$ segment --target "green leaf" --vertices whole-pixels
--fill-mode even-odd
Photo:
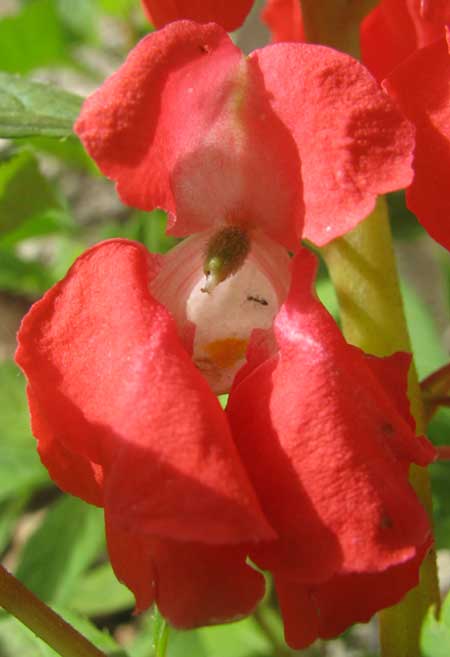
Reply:
[[[0,68],[4,71],[16,73],[26,73],[34,69],[51,65],[68,63],[70,61],[61,22],[53,0],[31,0],[19,14],[0,19]]]
[[[12,362],[5,362],[0,365],[0,424],[2,435],[0,451],[0,500],[4,500],[12,495],[18,496],[31,488],[47,483],[49,479],[46,471],[40,462],[36,449],[35,441],[31,434],[29,426],[29,416],[25,393],[25,386],[23,378],[17,367]]]
[[[26,544],[15,575],[42,600],[60,605],[69,603],[78,578],[99,554],[104,547],[104,527],[102,510],[87,504],[74,497],[64,496],[52,506],[39,527]]]
[[[101,237],[103,239],[108,239],[116,237],[121,237],[138,241],[142,243],[153,253],[165,253],[180,241],[170,236],[165,233],[167,221],[167,217],[166,213],[160,210],[155,210],[149,213],[141,211],[133,212],[131,216],[123,223],[112,223],[106,226],[103,231]]]
[[[41,294],[53,284],[53,279],[48,269],[41,264],[36,262],[23,260],[7,249],[2,248],[0,244],[0,289],[31,296],[37,296]]]
[[[72,127],[79,113],[83,99],[80,97],[53,86],[29,81],[21,77],[0,72],[0,137],[9,138],[15,137],[42,136],[63,138],[73,136]]]
[[[53,0],[56,4],[59,15],[64,26],[69,33],[69,37],[76,41],[96,43],[97,39],[98,8],[93,0]]]
[[[29,493],[22,493],[16,497],[0,502],[0,554],[8,545],[15,525],[22,511],[30,496]]]
[[[448,657],[450,654],[450,593],[444,601],[439,619],[435,619],[435,607],[429,609],[427,616],[422,627],[421,640],[421,648],[423,653],[423,657]]]
[[[101,8],[105,13],[116,16],[124,18],[128,16],[132,9],[135,4],[135,0],[98,0]]]
[[[411,337],[412,346],[419,378],[423,378],[443,365],[448,359],[429,308],[426,305],[418,295],[406,282],[402,281],[401,287],[409,333]]]
[[[42,215],[52,209],[53,223],[60,224],[55,218],[57,209],[59,215],[63,215],[60,201],[51,185],[41,173],[36,159],[31,153],[24,151],[0,165],[0,242],[5,233],[21,227],[22,222],[37,220],[37,225],[32,229],[25,230],[23,237],[49,232],[48,227],[44,230],[39,225]]]
[[[83,577],[78,580],[70,599],[70,607],[76,611],[89,616],[98,616],[115,613],[134,607],[135,602],[133,594],[123,585],[118,581],[109,563],[105,563],[87,572]]]

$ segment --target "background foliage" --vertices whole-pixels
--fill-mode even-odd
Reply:
[[[39,460],[30,430],[22,376],[12,361],[15,330],[30,304],[63,275],[75,258],[89,245],[104,238],[120,236],[141,241],[151,250],[165,252],[174,242],[164,235],[165,218],[163,212],[143,213],[120,205],[111,183],[101,177],[70,130],[84,96],[120,64],[129,48],[150,29],[136,0],[3,0],[0,10],[0,261],[0,550],[4,563],[32,590],[61,613],[110,656],[152,657],[152,615],[132,616],[133,596],[117,581],[106,558],[102,512],[56,490]],[[400,266],[406,311],[420,377],[425,376],[448,361],[450,294],[450,265],[445,253],[424,234],[405,208],[402,193],[390,197],[390,208]],[[265,657],[298,654],[283,647],[281,624],[270,592],[256,616],[230,625],[183,633],[171,632],[168,657]],[[439,463],[432,466],[437,539],[444,590],[450,585],[450,465]],[[0,657],[49,657],[56,654],[14,619],[0,611]],[[302,654],[368,657],[376,653],[376,633],[373,626],[356,628],[337,641],[316,645]],[[422,631],[424,657],[445,657],[450,654],[450,599],[446,601],[439,622],[430,614]],[[430,438],[437,443],[450,443],[450,411],[440,411],[430,425]],[[337,319],[336,300],[324,266],[318,281],[318,294]]]

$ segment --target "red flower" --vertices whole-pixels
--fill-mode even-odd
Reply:
[[[243,23],[253,4],[253,0],[208,0],[141,0],[144,10],[150,21],[155,27],[159,28],[171,22],[182,19],[190,19],[201,23],[214,22],[221,25],[227,31],[234,31]]]
[[[419,565],[432,541],[427,517],[408,482],[408,465],[429,463],[435,452],[424,438],[416,438],[405,392],[409,357],[399,354],[380,360],[346,344],[333,320],[311,293],[315,270],[314,256],[297,246],[301,232],[320,244],[341,234],[367,214],[377,193],[410,180],[411,129],[361,66],[350,58],[327,48],[290,44],[268,47],[245,59],[218,26],[175,23],[145,39],[130,56],[123,68],[86,102],[76,129],[104,172],[117,180],[119,193],[128,203],[149,209],[159,204],[170,211],[172,233],[191,236],[163,257],[149,254],[142,245],[120,239],[99,244],[82,255],[64,278],[33,307],[22,323],[16,359],[26,374],[33,429],[42,460],[60,487],[104,508],[109,551],[116,574],[134,591],[138,610],[154,602],[175,626],[190,627],[232,619],[250,613],[263,594],[263,578],[245,559],[274,573],[290,645],[301,648],[320,636],[328,637],[400,599],[417,581]],[[227,412],[222,411],[214,393],[231,389]],[[292,262],[285,247],[299,251]]]

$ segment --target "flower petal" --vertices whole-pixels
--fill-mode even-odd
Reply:
[[[397,66],[418,49],[430,44],[443,35],[445,24],[450,21],[450,8],[448,0],[382,0],[378,5],[366,18],[362,23],[360,32],[362,60],[380,82]]]
[[[150,20],[155,27],[159,28],[174,20],[189,19],[202,23],[213,22],[220,25],[229,32],[236,30],[243,23],[253,4],[253,0],[219,0],[142,0],[142,4]]]
[[[159,206],[171,212],[171,234],[182,236],[232,222],[264,230],[271,237],[294,250],[302,227],[303,211],[299,155],[291,136],[272,109],[258,68],[239,51],[220,27],[212,24],[200,25],[187,21],[178,21],[147,37],[131,52],[122,68],[110,78],[85,103],[75,128],[87,149],[105,174],[117,181],[118,192],[125,203],[148,210]]]
[[[104,502],[113,521],[125,529],[189,540],[204,540],[209,543],[233,543],[270,538],[274,535],[263,516],[239,459],[224,415],[217,400],[181,345],[174,322],[165,308],[152,298],[148,288],[159,267],[159,260],[151,256],[142,245],[124,240],[113,240],[95,246],[80,257],[63,280],[48,292],[32,309],[23,321],[19,334],[17,361],[26,373],[33,401],[32,411],[38,413],[38,422],[33,425],[39,441],[46,445],[46,463],[52,460],[51,441],[61,442],[51,466],[52,471],[60,470],[61,452],[75,455],[73,463],[99,464],[105,470]],[[92,500],[92,489],[81,490],[81,481],[72,489],[86,499]],[[59,477],[70,491],[70,473],[62,470]],[[71,476],[77,477],[78,465]]]
[[[319,586],[306,586],[300,583],[283,578],[274,578],[283,617],[286,641],[292,648],[301,649],[309,645],[317,638],[329,639],[339,635],[351,625],[357,622],[368,622],[375,612],[397,603],[402,599],[406,592],[416,586],[419,580],[419,567],[429,547],[427,543],[415,558],[404,563],[392,567],[380,573],[356,574],[337,576]]]
[[[407,191],[407,204],[432,237],[450,250],[450,195],[448,185],[450,173],[450,92],[448,81],[450,70],[450,60],[448,44],[444,38],[431,45],[418,51],[394,71],[384,83],[388,92],[394,97],[407,117],[415,124],[417,133],[414,165],[415,175],[412,185]]]
[[[259,366],[232,391],[227,410],[236,443],[267,517],[279,536],[279,541],[252,549],[251,558],[259,565],[287,578],[317,584],[337,574],[352,572],[378,572],[413,559],[418,549],[430,539],[430,528],[425,511],[408,482],[407,466],[412,460],[423,465],[433,459],[434,449],[415,436],[407,419],[401,416],[388,392],[380,383],[381,367],[374,376],[372,364],[358,348],[346,344],[335,323],[309,290],[315,268],[313,255],[305,252],[297,257],[290,294],[275,321],[275,331],[280,355]],[[406,394],[406,367],[402,364],[404,398]],[[390,371],[396,361],[392,359],[386,371]]]
[[[376,196],[409,185],[412,175],[411,166],[414,129],[401,115],[364,67],[347,55],[326,47],[306,44],[279,43],[254,52],[250,57],[260,67],[272,108],[291,132],[297,145],[301,160],[305,207],[305,220],[304,237],[321,246],[350,230],[373,209]]]
[[[273,42],[286,41],[305,41],[301,9],[300,3],[296,0],[267,0],[266,4],[262,13],[261,18],[268,27],[271,32]]]
[[[127,533],[117,528],[106,518],[108,545],[112,565],[118,578],[132,590],[136,598],[136,611],[142,611],[155,601],[164,617],[174,626],[184,629],[234,620],[251,613],[264,594],[265,585],[264,577],[245,563],[248,546],[208,546],[198,543],[188,543],[144,537],[137,533]]]

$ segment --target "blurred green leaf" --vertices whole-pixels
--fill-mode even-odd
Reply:
[[[440,618],[437,620],[434,615],[435,611],[434,607],[430,608],[426,618],[422,627],[421,640],[421,648],[423,653],[423,657],[448,657],[450,654],[450,593],[446,598],[441,609]]]
[[[69,59],[68,52],[60,19],[53,0],[33,0],[25,5],[19,14],[0,19],[0,68],[4,71],[15,73],[26,73],[34,69],[51,65],[67,63]]]
[[[70,599],[70,607],[76,611],[89,616],[97,616],[109,614],[133,608],[135,603],[133,594],[123,585],[118,581],[109,563],[105,563],[87,572],[78,580]]]
[[[411,339],[413,352],[418,373],[421,379],[440,367],[448,360],[430,310],[406,281],[402,281],[401,287],[407,323]]]
[[[43,600],[55,604],[68,604],[77,580],[104,547],[103,511],[87,504],[74,497],[64,496],[52,505],[42,523],[25,545],[17,570],[16,576],[39,597]]]
[[[0,553],[6,548],[10,540],[13,528],[17,520],[29,498],[29,494],[28,492],[0,502]]]
[[[40,172],[37,160],[30,152],[23,151],[6,162],[0,165],[0,242],[5,233],[13,230],[23,228],[23,223],[27,220],[32,221],[36,219],[40,220],[41,215],[49,210],[53,210],[52,215],[54,219],[58,209],[61,216],[61,204],[51,184]],[[34,229],[29,228],[25,232],[23,238],[37,234],[44,234],[49,231],[40,227],[40,221],[36,222]]]
[[[31,145],[36,151],[45,153],[53,156],[69,167],[75,169],[79,169],[95,175],[100,175],[97,167],[92,159],[88,156],[81,143],[78,139],[69,138],[65,139],[56,139],[49,137],[30,137],[26,139],[26,143]]]
[[[100,6],[103,11],[108,14],[120,17],[127,17],[131,10],[136,4],[135,0],[98,0]]]
[[[97,42],[98,10],[97,4],[92,0],[52,0],[56,5],[57,10],[62,22],[68,33],[67,37],[77,41],[93,43]]]
[[[22,77],[5,73],[0,73],[0,137],[8,138],[15,137],[26,137],[36,135],[61,138],[74,137],[72,127],[79,113],[83,99],[62,89],[49,85],[29,81]]]
[[[142,242],[152,253],[165,253],[180,241],[170,236],[165,233],[167,221],[166,213],[161,210],[155,210],[151,212],[136,211],[122,223],[117,222],[111,223],[104,227],[102,232],[101,239],[108,239],[116,237],[121,237]]]
[[[37,296],[41,294],[54,283],[51,273],[48,268],[44,267],[38,262],[24,260],[0,245],[0,289],[30,296]]]
[[[31,434],[29,426],[29,417],[28,408],[25,396],[25,386],[23,377],[17,367],[11,362],[0,363],[0,423],[2,434],[2,438],[0,450],[0,501],[13,495],[18,497],[25,491],[49,481],[47,473],[40,462],[36,449],[35,441]]]

